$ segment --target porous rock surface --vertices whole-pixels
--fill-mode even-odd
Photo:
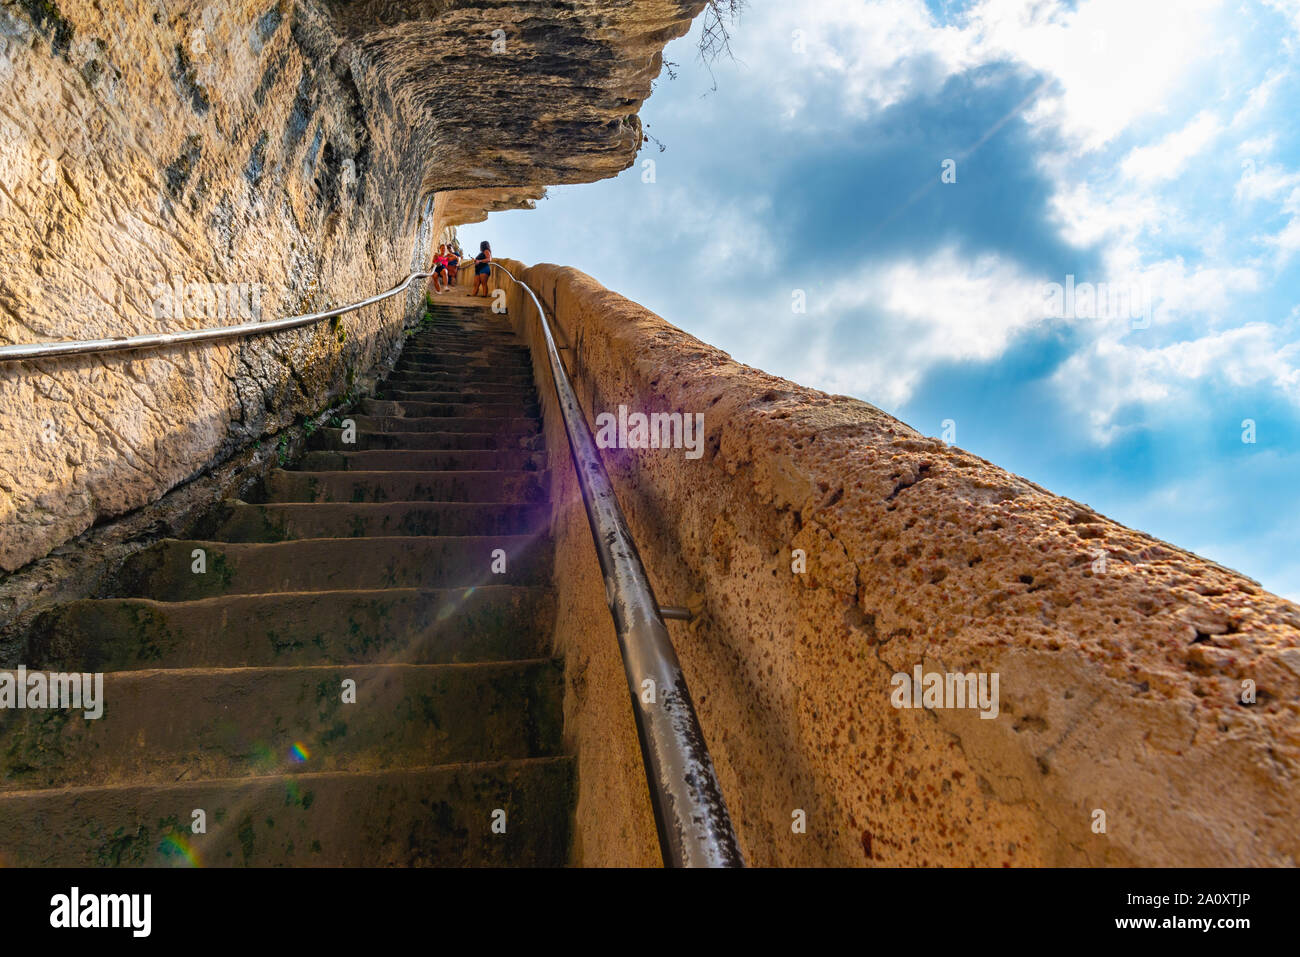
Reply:
[[[529,204],[548,183],[584,182],[610,176],[631,164],[642,137],[637,111],[659,69],[662,45],[685,32],[703,0],[578,0],[561,4],[388,0],[384,2],[136,0],[45,0],[0,6],[0,344],[167,332],[310,312],[370,296],[427,264],[430,244],[446,226],[482,218],[487,210]],[[318,408],[393,350],[419,291],[332,322],[266,337],[138,353],[0,364],[0,569],[13,570],[99,521],[141,506],[250,441]],[[246,315],[235,315],[189,283],[242,289]],[[166,309],[164,287],[182,289],[182,310]]]
[[[569,267],[513,265],[558,318],[569,370],[592,426],[601,411],[703,412],[706,432],[704,457],[690,461],[681,449],[609,450],[605,459],[660,602],[694,606],[695,621],[670,626],[745,854],[762,865],[1288,865],[1300,858],[1300,609],[1246,577],[1111,520],[964,451],[923,435],[866,403],[809,389],[745,366]],[[580,759],[578,838],[587,863],[653,862],[654,835],[622,671],[567,447],[551,406],[546,433],[556,482],[559,634],[566,643],[568,729]],[[925,671],[999,673],[1001,710],[993,720],[959,709],[895,709],[890,678],[921,664]],[[511,287],[508,300],[515,323],[538,343],[535,310]],[[534,346],[544,403],[554,398]],[[807,554],[807,572],[794,571],[794,549]],[[802,809],[807,833],[791,826]]]

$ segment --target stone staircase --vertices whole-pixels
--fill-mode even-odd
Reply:
[[[40,620],[27,657],[27,670],[104,672],[103,718],[53,709],[0,711],[0,865],[180,865],[214,866],[563,865],[568,861],[574,797],[574,764],[562,751],[562,670],[548,652],[554,617],[549,489],[529,356],[504,320],[481,308],[443,307],[430,312],[379,392],[348,415],[356,429],[320,428],[297,467],[269,473],[259,502],[227,501],[203,519],[196,540],[165,540],[135,554],[123,569],[113,596],[61,605]],[[194,833],[195,811],[203,811],[207,832]]]

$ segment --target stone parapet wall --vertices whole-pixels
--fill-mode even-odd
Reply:
[[[756,865],[1295,865],[1300,855],[1300,609],[1243,576],[1117,523],[962,450],[923,435],[866,403],[809,389],[742,365],[572,268],[504,262],[531,284],[558,319],[571,376],[594,429],[604,411],[704,413],[703,455],[693,461],[680,449],[609,450],[605,459],[661,603],[693,604],[696,620],[670,624],[747,860]],[[626,689],[603,589],[529,304],[506,282],[513,321],[532,339],[556,482],[560,651],[566,655],[568,732],[580,760],[579,856],[587,864],[652,863],[658,856]],[[919,667],[925,672],[998,674],[997,717],[970,708],[895,708],[895,676]]]

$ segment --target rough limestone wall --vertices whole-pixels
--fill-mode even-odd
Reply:
[[[693,603],[701,612],[690,625],[670,625],[747,859],[757,865],[1295,865],[1300,857],[1300,609],[1238,574],[1100,516],[958,448],[924,436],[864,402],[811,390],[742,365],[573,269],[541,264],[522,273],[556,315],[572,350],[564,353],[589,418],[627,403],[631,411],[704,412],[707,437],[703,458],[688,461],[681,450],[612,450],[605,458],[661,602]],[[626,690],[581,507],[564,472],[567,448],[548,422],[550,458],[561,477],[557,529],[561,639],[567,646],[569,729],[580,759],[580,807],[636,808],[645,795]],[[995,672],[1000,675],[1000,714],[985,720],[974,710],[895,709],[890,678],[919,664],[928,671]],[[654,840],[642,816],[621,830],[578,814],[589,862],[641,862]],[[521,294],[510,291],[514,321],[527,325]],[[806,551],[807,572],[792,572],[792,549]],[[807,814],[807,834],[791,832],[796,808]],[[1246,679],[1258,688],[1254,704],[1240,702]],[[1106,812],[1106,833],[1093,832],[1096,810]]]
[[[636,112],[658,72],[663,44],[686,31],[703,0],[578,0],[564,5],[412,0],[346,4],[281,0],[43,0],[0,7],[0,344],[143,334],[308,312],[370,296],[428,262],[428,245],[446,225],[480,218],[485,209],[529,204],[547,183],[597,180],[631,165],[642,138]],[[258,339],[124,355],[0,364],[0,570],[13,570],[96,523],[145,504],[254,439],[322,406],[397,344],[404,316],[419,303],[415,292],[332,323]],[[179,312],[164,288],[182,289]]]
[[[291,10],[261,2],[222,5],[131,3],[104,5],[66,3],[36,23],[12,6],[0,10],[0,32],[6,40],[0,83],[12,99],[0,116],[5,171],[0,176],[0,339],[10,342],[122,336],[217,325],[315,310],[384,288],[408,270],[416,250],[419,170],[400,170],[401,143],[379,141],[361,118],[366,109],[345,62],[330,64],[331,34],[305,9]],[[143,505],[232,449],[317,407],[396,342],[405,303],[397,299],[330,325],[263,338],[153,352],[0,365],[0,568],[13,569],[102,518]],[[190,284],[236,284],[224,311]],[[178,317],[161,288],[175,283],[189,296]]]

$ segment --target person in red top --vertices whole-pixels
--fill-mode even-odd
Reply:
[[[447,282],[448,266],[447,248],[444,243],[438,247],[438,251],[433,260],[434,273],[430,280],[430,284],[436,294],[440,294],[450,287]]]

